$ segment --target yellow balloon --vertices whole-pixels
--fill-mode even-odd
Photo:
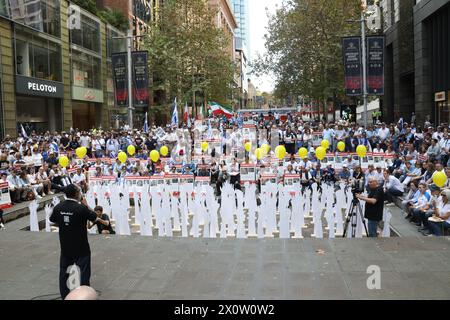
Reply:
[[[322,160],[325,158],[326,154],[326,149],[323,147],[320,147],[316,148],[316,155],[317,159],[321,161]]]
[[[121,151],[120,153],[119,151],[118,158],[119,160],[122,164],[126,162],[127,160],[127,156],[125,152]]]
[[[286,154],[286,150],[284,146],[282,145],[275,147],[275,154],[279,160],[280,160],[284,159]]]
[[[159,160],[160,156],[159,152],[156,150],[152,150],[150,153],[150,159],[153,160],[151,161],[155,163]]]
[[[443,171],[439,171],[434,173],[432,178],[434,183],[437,187],[441,188],[445,185],[447,181],[447,177],[445,173]]]
[[[328,140],[327,139],[323,139],[325,140],[322,140],[321,145],[323,148],[327,150],[329,148],[329,144],[330,144]]]
[[[245,150],[248,152],[250,152],[252,146],[251,142],[246,142],[244,146]]]
[[[69,163],[69,159],[65,156],[61,156],[59,159],[59,163],[61,166],[61,167],[65,168],[67,167]]]
[[[262,150],[264,155],[267,155],[268,154],[270,150],[270,146],[267,144],[262,144],[261,147]]]
[[[129,145],[127,148],[127,151],[130,156],[132,156],[135,154],[135,150],[136,151],[134,146],[133,145]]]
[[[337,144],[338,151],[339,150],[341,152],[343,152],[345,149],[345,143],[341,141]]]
[[[264,152],[262,148],[257,148],[255,151],[255,155],[257,159],[257,160],[261,160],[262,156],[263,156],[263,152]]]
[[[356,150],[357,153],[360,158],[366,157],[365,156],[367,152],[367,148],[363,145],[359,145]]]
[[[80,147],[76,149],[76,154],[80,159],[84,158],[87,153],[87,151],[86,147]]]
[[[166,157],[168,155],[169,151],[167,146],[162,146],[160,150],[160,154],[164,157]]]
[[[305,159],[308,155],[308,150],[305,148],[303,147],[299,149],[299,156],[302,158],[300,159]]]
[[[203,143],[202,141],[201,147],[202,151],[206,152],[208,150],[209,146],[208,142],[204,141]]]

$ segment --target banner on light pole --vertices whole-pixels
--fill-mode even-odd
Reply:
[[[112,55],[112,65],[114,81],[115,97],[116,105],[119,107],[128,107],[128,83],[127,60],[127,53],[116,53]]]
[[[385,40],[384,36],[368,36],[367,39],[367,87],[369,95],[375,95],[380,96],[384,95],[384,57]]]
[[[361,96],[363,93],[363,84],[361,50],[361,37],[346,37],[342,39],[343,59],[344,65],[345,87],[345,92],[347,96]]]
[[[136,51],[132,53],[132,64],[134,92],[134,107],[148,107],[149,103],[149,88],[148,65],[148,51]]]

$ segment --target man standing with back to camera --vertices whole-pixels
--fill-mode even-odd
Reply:
[[[365,209],[365,218],[368,219],[368,227],[369,237],[377,237],[377,232],[379,221],[383,220],[384,194],[383,189],[379,185],[377,178],[372,176],[368,180],[368,189],[369,193],[367,197],[359,194],[356,195],[357,198],[366,202]]]
[[[86,199],[81,196],[80,188],[70,183],[64,190],[66,196],[66,200],[57,205],[53,210],[50,221],[59,226],[59,236],[61,248],[59,283],[61,296],[63,300],[70,292],[70,290],[76,288],[68,288],[67,281],[69,277],[69,267],[75,264],[78,272],[74,275],[79,277],[79,286],[90,286],[91,262],[91,255],[89,243],[87,237],[87,221],[98,222],[106,224],[106,222],[97,217],[96,213],[91,210],[87,205]]]

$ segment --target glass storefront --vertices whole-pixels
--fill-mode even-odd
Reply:
[[[34,77],[54,81],[62,81],[61,47],[61,46],[58,40],[53,41],[48,37],[44,37],[38,33],[19,25],[15,25],[14,34],[15,32],[15,60],[16,74],[29,77]]]
[[[17,117],[17,121],[18,125],[23,124],[25,127],[38,132],[53,131],[61,131],[62,127],[62,112],[61,99],[27,96],[17,95],[16,99]]]

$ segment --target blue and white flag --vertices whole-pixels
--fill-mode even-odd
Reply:
[[[27,139],[29,138],[22,124],[21,126],[21,133],[23,137],[23,138]]]
[[[146,111],[144,125],[144,129],[143,129],[145,133],[148,133],[149,129],[148,124],[148,120],[147,113]]]
[[[176,96],[174,102],[173,106],[173,110],[172,114],[171,125],[174,126],[178,127],[178,118],[177,103]]]

